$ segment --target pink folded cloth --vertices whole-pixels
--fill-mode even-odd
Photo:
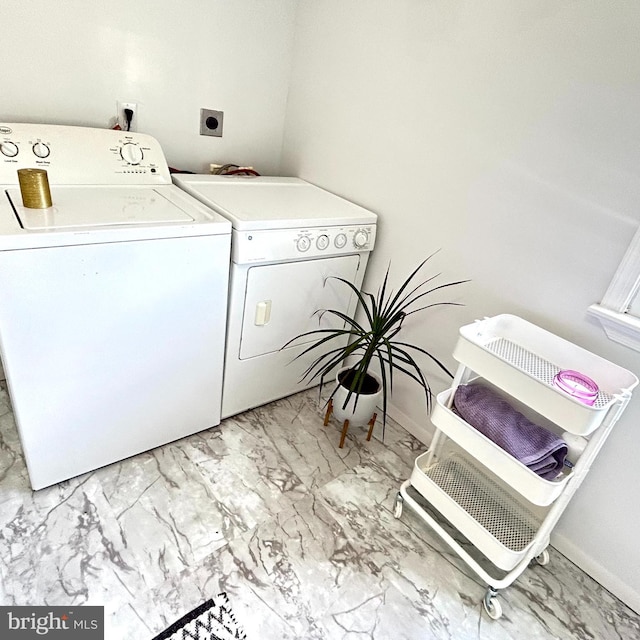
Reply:
[[[454,405],[457,412],[464,420],[545,480],[554,480],[562,470],[568,449],[566,444],[560,437],[527,419],[500,396],[485,386],[479,384],[459,385],[454,396]]]

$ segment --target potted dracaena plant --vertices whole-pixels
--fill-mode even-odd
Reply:
[[[349,281],[338,277],[332,277],[351,289],[357,298],[361,312],[362,322],[336,309],[317,309],[316,314],[328,314],[339,320],[341,326],[334,328],[321,328],[300,334],[288,342],[285,347],[301,339],[316,338],[295,359],[310,353],[318,354],[304,372],[302,381],[319,379],[321,392],[327,376],[332,374],[339,365],[346,362],[351,363],[337,370],[335,387],[328,401],[330,409],[325,419],[327,425],[330,410],[340,421],[349,420],[351,425],[370,423],[369,440],[375,419],[371,419],[378,401],[382,400],[383,430],[386,423],[388,401],[393,385],[394,372],[400,372],[414,380],[424,390],[427,410],[431,410],[432,394],[430,384],[412,355],[417,352],[426,356],[452,378],[451,373],[441,361],[422,347],[399,340],[398,336],[407,317],[438,306],[460,304],[456,302],[438,301],[428,302],[427,297],[440,290],[468,282],[464,280],[435,284],[438,274],[419,281],[418,276],[433,254],[418,265],[395,292],[388,287],[389,266],[376,296],[361,291]],[[345,423],[341,446],[349,423]],[[372,370],[374,362],[380,374]]]

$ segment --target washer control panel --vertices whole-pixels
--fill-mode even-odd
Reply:
[[[24,168],[41,168],[47,171],[50,183],[57,184],[111,185],[154,184],[171,184],[171,179],[165,158],[158,141],[148,135],[130,132],[84,127],[56,125],[0,123],[0,184],[18,184],[17,170]]]
[[[375,241],[376,225],[366,224],[329,227],[247,231],[233,230],[232,257],[234,262],[240,264],[245,263],[266,262],[324,257],[372,251]]]

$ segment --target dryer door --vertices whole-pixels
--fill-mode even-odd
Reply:
[[[287,342],[298,334],[320,328],[337,327],[344,325],[338,318],[314,313],[318,310],[330,308],[351,314],[357,302],[356,296],[345,284],[328,277],[333,275],[354,283],[361,259],[357,254],[337,257],[299,262],[256,266],[248,269],[240,352],[240,359],[247,359],[280,350]]]

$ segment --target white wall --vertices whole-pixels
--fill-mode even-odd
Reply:
[[[406,336],[430,348],[454,367],[450,354],[460,326],[476,318],[507,312],[522,316],[640,374],[640,355],[606,340],[599,326],[585,314],[589,304],[599,301],[638,224],[640,197],[640,3],[605,0],[581,2],[490,0],[451,3],[445,0],[300,0],[283,157],[284,172],[301,176],[372,209],[380,215],[379,241],[366,282],[374,288],[390,259],[397,278],[434,249],[442,248],[432,267],[452,279],[468,277],[474,280],[456,293],[467,307],[440,310],[412,326]],[[640,523],[636,489],[640,486],[640,400],[635,397],[558,527],[553,543],[618,595],[640,611],[640,551],[636,541]],[[409,381],[394,392],[394,414],[419,433],[429,426],[417,387]],[[447,382],[436,374],[431,378],[438,392]]]
[[[116,113],[116,100],[134,101],[139,105],[138,130],[159,138],[171,167],[203,172],[212,161],[254,165],[261,173],[278,173],[293,34],[295,0],[251,0],[243,3],[224,0],[114,0],[106,2],[31,0],[3,0],[0,12],[2,35],[0,121],[57,123],[107,127]],[[199,136],[199,108],[219,109],[225,112],[223,138]]]

